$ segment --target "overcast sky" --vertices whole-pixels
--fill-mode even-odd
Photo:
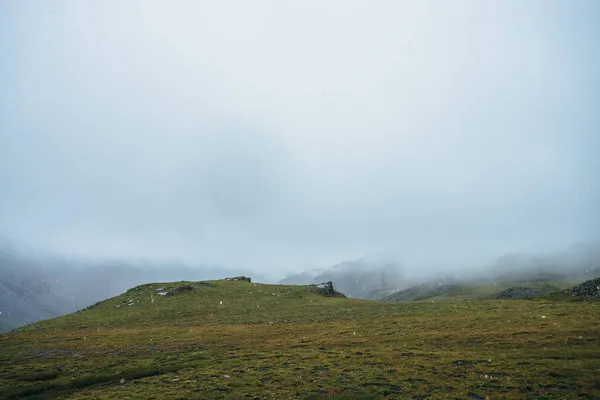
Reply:
[[[311,265],[328,265],[368,253],[395,252],[408,263],[473,262],[511,251],[551,251],[598,239],[599,208],[600,84],[600,1],[482,1],[321,1],[15,1],[0,1],[0,233],[19,242],[64,253],[212,261],[274,272]]]

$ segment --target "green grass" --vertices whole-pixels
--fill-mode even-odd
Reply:
[[[476,300],[394,303],[325,297],[311,292],[307,287],[257,284],[231,281],[213,281],[208,285],[186,282],[144,285],[80,312],[28,326],[16,332],[0,335],[0,398],[136,399],[205,399],[304,398],[308,399],[427,398],[487,398],[526,399],[600,398],[600,301],[574,301],[572,296],[554,295],[536,300],[506,301]],[[171,296],[158,296],[157,288],[172,289],[185,284],[194,284],[196,289]]]
[[[520,287],[534,287],[551,286],[560,291],[570,288],[584,281],[586,277],[580,279],[559,281],[553,280],[523,281],[500,280],[494,281],[490,280],[486,281],[454,281],[443,283],[439,286],[430,284],[425,284],[419,285],[403,290],[395,292],[387,296],[384,300],[389,301],[451,301],[474,300],[489,300],[494,298],[506,289]]]

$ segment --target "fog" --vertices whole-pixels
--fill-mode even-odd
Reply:
[[[600,193],[597,176],[600,144],[600,2],[591,1],[305,1],[201,2],[117,1],[87,2],[50,0],[41,2],[0,2],[0,235],[18,243],[66,255],[180,260],[189,263],[216,263],[279,277],[282,272],[329,266],[367,254],[392,253],[413,266],[466,266],[492,260],[507,252],[555,252],[577,243],[597,243]]]

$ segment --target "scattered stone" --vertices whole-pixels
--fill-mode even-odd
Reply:
[[[250,277],[242,276],[236,276],[238,277],[233,277],[225,278],[225,280],[230,281],[245,281],[251,283],[251,279]]]
[[[543,285],[539,286],[531,286],[515,287],[511,287],[501,292],[493,297],[493,299],[500,300],[507,300],[530,299],[537,298],[548,294],[560,291],[560,289],[554,286],[548,285]]]
[[[595,297],[600,297],[600,277],[587,281],[570,289],[570,293],[574,296]]]

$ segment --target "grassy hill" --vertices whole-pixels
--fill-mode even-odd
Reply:
[[[154,284],[140,286],[79,312],[25,327],[0,336],[0,398],[135,399],[176,399],[389,398],[600,398],[600,301],[574,301],[573,297],[559,295],[545,299],[510,301],[479,300],[391,303],[323,296],[307,286],[266,285],[239,281],[213,281]]]
[[[446,279],[418,285],[410,288],[393,292],[383,298],[384,301],[407,302],[428,300],[433,301],[485,300],[490,300],[496,298],[508,289],[526,288],[530,289],[534,292],[539,292],[535,297],[542,296],[548,292],[561,291],[572,287],[580,283],[590,277],[581,277],[577,279],[566,280],[541,279],[536,281],[520,280],[481,280],[463,281],[451,279]]]
[[[248,272],[240,269],[227,269],[222,265],[205,263],[190,265],[173,261],[155,261],[65,257],[58,255],[18,249],[3,242],[0,237],[0,333],[42,320],[68,314],[101,300],[120,294],[132,287],[142,284],[167,280],[195,280],[216,279],[225,275],[240,275]]]

